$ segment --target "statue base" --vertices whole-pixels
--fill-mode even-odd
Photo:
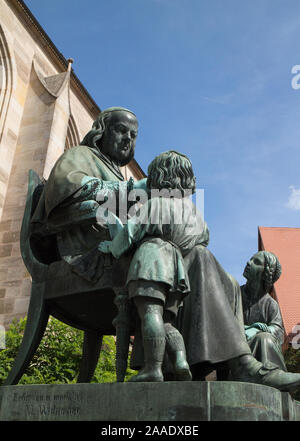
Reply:
[[[170,421],[300,421],[300,402],[294,401],[288,393],[283,393],[271,387],[239,382],[208,381],[206,382],[174,382],[152,383],[116,383],[94,384],[66,384],[4,386],[0,388],[0,421]]]

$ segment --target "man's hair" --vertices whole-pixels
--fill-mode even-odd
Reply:
[[[274,283],[280,278],[282,271],[281,265],[276,255],[270,252],[266,251],[261,251],[258,253],[262,253],[264,257],[264,261],[265,267],[264,271],[263,276],[264,289],[269,293],[270,292],[272,288]]]
[[[196,179],[193,171],[191,162],[187,156],[176,151],[170,150],[158,155],[150,164],[148,168],[147,187],[150,189],[166,189],[170,190],[177,189],[181,191],[188,190],[194,193],[196,188]]]
[[[85,136],[79,145],[83,145],[96,148],[99,148],[99,142],[101,139],[108,123],[111,117],[113,112],[118,111],[125,111],[130,113],[136,116],[133,112],[128,109],[121,107],[110,107],[100,112],[97,118],[94,122],[92,128]]]

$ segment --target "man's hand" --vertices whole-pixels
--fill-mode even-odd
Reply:
[[[105,241],[101,242],[98,246],[98,250],[101,251],[101,252],[106,254],[111,253],[111,249],[112,241]]]

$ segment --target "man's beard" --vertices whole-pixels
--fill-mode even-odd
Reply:
[[[129,152],[127,156],[126,154],[126,157],[119,157],[122,155],[115,157],[111,158],[115,164],[116,163],[118,166],[122,166],[121,167],[126,165],[133,159],[134,155],[134,148],[132,147]]]
[[[122,155],[122,149],[119,151],[114,151],[114,149],[104,148],[102,145],[102,139],[101,139],[97,142],[97,146],[100,152],[106,156],[108,158],[116,165],[121,167],[126,165],[133,159],[135,150],[135,146],[133,146],[126,151],[127,155]]]

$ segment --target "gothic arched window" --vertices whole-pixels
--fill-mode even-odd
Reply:
[[[4,129],[4,126],[8,110],[10,99],[12,94],[13,86],[13,71],[12,62],[7,42],[2,28],[0,24],[0,143],[1,141]]]
[[[80,142],[79,134],[78,132],[74,118],[71,114],[70,116],[67,131],[67,135],[65,145],[65,150],[66,150],[79,144]]]

